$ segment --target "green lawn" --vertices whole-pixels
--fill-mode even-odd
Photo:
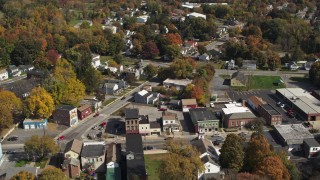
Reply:
[[[100,56],[100,60],[101,64],[104,64],[106,61],[114,59],[111,57],[113,56]]]
[[[21,160],[16,162],[15,167],[24,167],[26,165],[30,163],[30,161],[25,160]]]
[[[45,158],[41,160],[36,162],[35,165],[35,167],[40,167],[41,169],[45,168],[46,164],[48,160],[49,159]]]
[[[275,82],[279,81],[282,78],[279,76],[249,76],[248,79],[248,89],[276,89],[285,87],[285,85],[283,84],[276,85]]]
[[[164,154],[147,154],[149,155],[144,155],[145,159],[146,168],[148,175],[148,179],[153,180],[159,180],[159,169],[158,171],[161,161],[161,160],[164,156]]]

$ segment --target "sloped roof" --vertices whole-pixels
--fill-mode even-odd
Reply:
[[[70,141],[66,144],[65,153],[69,151],[72,151],[78,154],[82,153],[81,152],[82,146],[82,142],[76,139],[74,139]]]
[[[106,162],[106,163],[113,162],[118,162],[119,158],[118,159],[119,155],[116,153],[118,153],[117,151],[117,147],[115,146],[118,146],[114,143],[113,143],[109,145],[107,149]]]
[[[208,152],[210,152],[210,148],[213,148],[213,145],[211,141],[207,139],[198,139],[193,141],[192,140],[191,145],[194,146],[200,153],[201,154]]]

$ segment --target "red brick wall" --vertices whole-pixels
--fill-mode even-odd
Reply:
[[[243,125],[247,124],[249,122],[255,120],[253,119],[235,119],[231,120],[227,120],[227,124],[226,122],[227,127],[226,128],[242,127],[241,126],[241,122],[245,122],[244,123]],[[234,122],[233,126],[232,123],[232,122]],[[238,121],[238,125],[237,127],[237,123]]]

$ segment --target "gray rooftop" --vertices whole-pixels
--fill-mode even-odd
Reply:
[[[318,142],[319,141],[317,141],[313,138],[309,139],[305,139],[304,142],[310,147],[319,147],[320,145]]]
[[[235,113],[227,115],[229,120],[238,119],[253,119],[257,117],[251,112],[244,112],[242,113]]]
[[[125,119],[138,119],[139,117],[139,110],[137,109],[125,109]]]
[[[75,109],[76,107],[69,105],[61,105],[59,106],[55,109],[68,110],[69,111]]]
[[[212,111],[207,109],[208,108],[193,108],[195,109],[190,109],[189,111],[191,119],[192,119],[193,123],[197,123],[199,121],[216,120],[219,120]]]
[[[271,115],[281,115],[281,113],[279,112],[273,107],[269,104],[261,104],[260,106],[264,109]]]
[[[280,93],[285,97],[293,104],[299,108],[306,114],[313,114],[320,113],[320,101],[313,96],[307,91],[303,89],[299,88],[283,88],[281,89],[277,89],[276,91]]]
[[[291,125],[274,125],[274,126],[276,130],[282,137],[287,144],[302,144],[303,142],[303,140],[313,138],[315,137],[309,132],[307,128],[306,128],[301,124],[293,124]]]
[[[84,146],[83,147],[81,153],[81,157],[99,157],[104,155],[105,153],[105,146],[103,145],[86,145]]]

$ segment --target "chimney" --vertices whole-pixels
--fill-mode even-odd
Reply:
[[[246,100],[242,100],[242,106],[245,107],[246,107]]]

